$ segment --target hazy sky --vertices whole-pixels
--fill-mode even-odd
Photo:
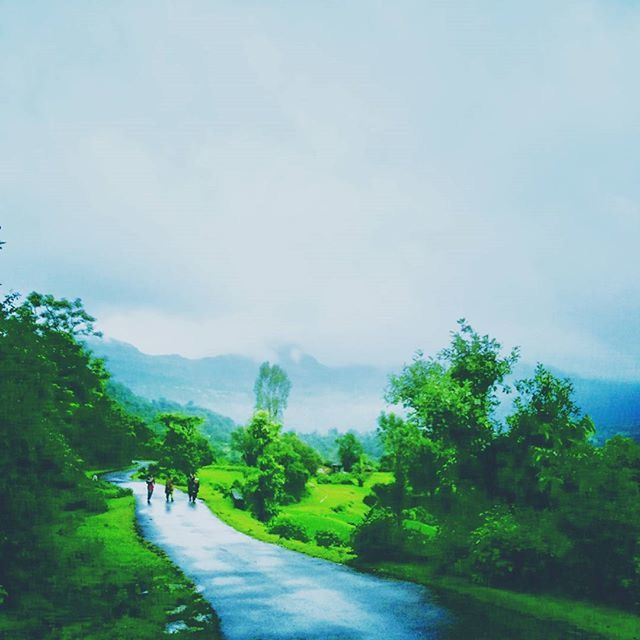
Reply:
[[[147,352],[197,356],[233,352],[263,357],[281,343],[295,343],[328,364],[364,362],[388,366],[408,360],[418,347],[430,353],[444,345],[459,316],[508,345],[521,344],[524,357],[585,374],[640,379],[640,5],[633,2],[296,2],[35,2],[0,2],[0,222],[6,246],[0,257],[2,289],[37,290],[83,299],[106,335],[130,342]]]

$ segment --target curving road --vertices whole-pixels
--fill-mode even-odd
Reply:
[[[164,551],[194,582],[219,615],[224,636],[230,640],[360,640],[374,638],[393,640],[437,639],[442,637],[449,619],[448,614],[436,604],[430,592],[422,586],[362,574],[345,567],[256,540],[235,530],[218,519],[200,502],[190,506],[184,493],[175,491],[175,503],[166,504],[162,485],[157,486],[151,505],[147,505],[145,483],[130,480],[128,472],[108,475],[109,480],[133,489],[136,499],[137,517],[144,536]]]

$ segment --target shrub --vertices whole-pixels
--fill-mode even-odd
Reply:
[[[309,542],[310,538],[308,533],[302,525],[286,517],[280,517],[273,521],[268,527],[268,532],[278,535],[283,538],[288,539],[298,540],[302,542]]]
[[[318,530],[315,535],[315,540],[317,545],[323,547],[343,547],[347,546],[348,542],[335,532],[327,530]]]
[[[346,485],[355,484],[354,478],[350,473],[342,472],[320,475],[316,478],[319,484],[329,484]]]
[[[354,551],[363,558],[374,559],[393,557],[399,552],[400,533],[398,529],[397,523],[392,511],[386,508],[373,508],[368,513],[364,520],[356,526],[353,532],[351,541]]]
[[[565,555],[571,547],[571,542],[556,526],[550,512],[526,511],[513,512],[499,506],[483,514],[484,522],[470,534],[469,561],[473,579],[480,582],[499,585],[531,586],[546,581],[553,581],[559,564],[559,558]]]

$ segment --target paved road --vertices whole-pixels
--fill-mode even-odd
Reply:
[[[375,638],[393,640],[438,639],[449,621],[446,612],[435,604],[428,590],[418,585],[384,579],[356,572],[348,568],[259,541],[236,531],[215,517],[203,503],[189,504],[185,493],[176,491],[174,503],[166,504],[163,485],[157,485],[151,505],[147,505],[145,483],[130,481],[127,474],[110,474],[109,479],[132,489],[136,498],[137,517],[144,536],[167,553],[176,564],[192,579],[220,617],[224,636],[230,640],[361,640]]]

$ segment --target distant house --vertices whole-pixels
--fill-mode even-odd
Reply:
[[[331,465],[331,469],[332,473],[338,473],[343,471],[343,465],[340,463],[332,463]]]

